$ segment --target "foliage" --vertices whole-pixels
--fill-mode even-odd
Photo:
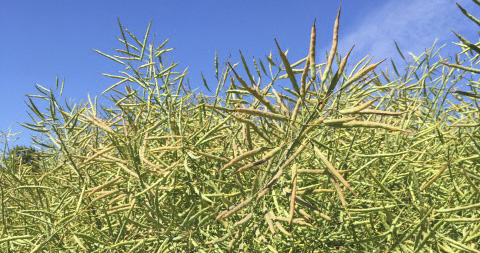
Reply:
[[[9,150],[9,151],[7,155],[7,159],[13,159],[16,157],[20,157],[23,164],[32,165],[38,157],[37,155],[37,151],[35,148],[22,145],[18,145]]]
[[[87,104],[60,103],[57,91],[62,94],[63,84],[54,91],[37,85],[40,94],[28,97],[33,122],[23,125],[44,136],[34,141],[43,148],[41,175],[6,169],[0,173],[1,205],[0,251],[25,251],[152,252],[179,251],[222,252],[226,250],[251,252],[258,251],[395,251],[404,252],[430,250],[435,252],[461,250],[475,252],[480,235],[479,198],[480,150],[478,43],[471,43],[459,35],[461,49],[453,64],[440,57],[440,48],[434,46],[412,60],[401,73],[392,61],[393,71],[379,70],[382,62],[372,63],[367,56],[354,65],[346,65],[350,52],[342,58],[337,50],[340,10],[335,25],[331,51],[325,62],[316,62],[314,23],[307,56],[293,64],[277,42],[279,62],[271,55],[250,64],[240,54],[242,71],[238,64],[221,64],[215,59],[217,81],[215,90],[204,79],[204,84],[214,95],[198,94],[185,85],[186,71],[177,71],[177,63],[165,62],[165,55],[173,49],[149,42],[150,24],[142,41],[120,25],[122,49],[116,49],[118,56],[97,52],[119,64],[123,68],[117,75],[105,74],[117,81],[103,92],[112,106],[100,105],[90,98]],[[48,102],[45,112],[39,109],[37,99]]]

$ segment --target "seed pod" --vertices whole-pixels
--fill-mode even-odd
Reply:
[[[351,219],[351,216],[349,211],[348,210],[345,198],[342,190],[339,185],[336,181],[335,178],[332,177],[331,180],[334,185],[337,192],[337,194],[341,201],[342,205],[344,208],[349,218]]]
[[[344,90],[348,87],[354,82],[360,79],[374,69],[383,62],[386,60],[382,60],[382,61],[376,63],[368,66],[360,70],[352,77],[347,80],[343,85],[341,89]]]
[[[335,190],[327,189],[314,189],[310,190],[305,190],[297,191],[297,195],[313,194],[322,193],[331,193],[335,192]]]
[[[291,222],[295,224],[302,225],[312,227],[312,225],[304,221],[304,219],[300,218],[299,218],[291,220],[293,221]],[[271,218],[273,219],[273,220],[285,222],[289,222],[289,218],[287,217],[275,216]]]
[[[310,75],[312,80],[315,80],[315,56],[316,38],[316,18],[312,26],[311,32],[310,45],[309,56],[307,60],[309,60],[310,70]],[[306,86],[305,89],[303,91],[304,93],[308,90]]]
[[[279,151],[280,151],[282,147],[278,147],[273,149],[259,160],[248,164],[238,169],[235,173],[238,173],[246,170],[258,165],[262,164],[272,157]]]
[[[288,76],[292,84],[294,89],[297,94],[300,94],[300,90],[299,88],[292,69],[285,54],[281,49],[276,39],[275,38],[275,42],[279,51],[281,58]]]
[[[375,128],[379,128],[394,131],[401,131],[406,132],[408,131],[397,127],[382,123],[378,122],[362,121],[358,121],[354,120],[346,123],[344,123],[340,126],[345,127],[358,127]]]
[[[285,235],[289,237],[293,235],[290,233],[277,221],[276,223],[275,221],[275,226]]]
[[[373,104],[377,99],[372,99],[374,100],[371,100],[358,106],[352,108],[341,110],[338,112],[341,114],[354,114],[359,112],[363,110]]]
[[[226,158],[213,155],[210,151],[209,153],[203,152],[192,148],[186,147],[190,150],[198,154],[207,158],[209,158],[218,161],[227,163],[231,161],[230,160]]]
[[[250,197],[245,200],[237,205],[231,206],[227,212],[226,212],[222,215],[217,216],[217,220],[225,219],[229,217],[250,203],[253,198],[254,197]]]
[[[324,119],[323,124],[328,125],[343,125],[345,123],[355,120],[355,118],[353,117],[349,117],[345,118],[341,118],[337,119],[325,120]]]
[[[288,121],[288,118],[280,114],[273,113],[259,110],[255,109],[245,108],[235,108],[234,111],[251,115],[264,117],[267,118],[282,121]]]
[[[301,85],[300,89],[301,93],[300,94],[303,99],[305,95],[306,85],[306,79],[308,74],[308,70],[310,62],[311,61],[307,60],[304,68],[302,73],[301,80]]]
[[[330,72],[331,68],[335,55],[336,51],[337,53],[338,37],[339,22],[340,18],[341,6],[340,4],[338,11],[336,19],[334,24],[334,28],[332,42],[332,46],[327,60],[327,64],[322,77],[322,83],[325,82],[329,72]]]
[[[313,220],[313,219],[304,209],[300,209],[298,210],[299,212],[305,219],[309,220]]]
[[[246,83],[236,72],[230,64],[229,62],[228,64],[235,75],[237,79],[245,89],[263,104],[271,111],[274,113],[278,114],[279,113],[277,109],[269,102],[265,96],[260,93],[257,89],[253,88],[246,84]]]
[[[291,184],[292,186],[292,190],[290,198],[290,204],[289,221],[288,221],[290,226],[291,225],[293,220],[295,207],[295,203],[297,187],[297,167],[295,163],[292,167],[292,173],[291,171],[292,176],[292,180]]]
[[[220,169],[216,171],[218,172],[222,171],[228,168],[238,162],[240,162],[240,161],[255,155],[268,149],[267,147],[261,147],[256,149],[248,151],[240,155],[239,155],[231,160]]]
[[[371,114],[387,116],[398,116],[403,114],[406,112],[394,112],[379,110],[375,110],[365,109],[363,110],[358,112],[358,114]]]
[[[251,214],[250,212],[249,214],[244,217],[244,218],[240,220],[235,223],[234,223],[233,227],[241,226],[242,225],[249,221],[253,216],[252,212]]]
[[[273,87],[272,90],[272,91],[276,99],[277,104],[279,105],[283,113],[283,114],[288,116],[289,112],[288,108],[285,105],[282,100],[280,96]]]
[[[420,188],[421,192],[422,191],[426,190],[429,186],[437,180],[448,167],[450,164],[450,162],[447,162],[434,176],[423,185]]]
[[[274,216],[271,211],[267,212],[266,213],[266,208],[264,209],[265,215],[265,219],[272,234],[273,235],[275,235],[275,231],[271,217],[272,216]]]
[[[338,179],[339,179],[341,183],[347,187],[354,195],[355,193],[348,182],[343,178],[343,177],[333,166],[323,154],[316,146],[314,146],[314,150],[317,155],[325,164],[329,170],[330,173]]]
[[[101,185],[97,186],[96,187],[85,190],[86,193],[88,193],[87,197],[107,187],[115,185],[122,182],[123,180],[119,177],[117,177]]]
[[[208,245],[211,244],[216,244],[221,242],[225,240],[232,235],[231,234],[229,231],[228,233],[227,233],[223,236],[215,240],[206,242],[204,243]]]

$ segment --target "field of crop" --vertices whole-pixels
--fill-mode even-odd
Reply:
[[[163,61],[171,50],[166,43],[151,43],[150,24],[142,37],[137,37],[120,24],[122,48],[116,49],[117,57],[96,51],[121,66],[118,73],[105,75],[112,78],[113,82],[102,94],[109,102],[103,105],[90,96],[86,104],[62,102],[63,83],[57,81],[56,90],[37,85],[38,94],[26,97],[32,121],[23,125],[39,134],[32,140],[41,150],[28,152],[29,157],[5,149],[0,165],[0,252],[372,252],[480,252],[480,245],[480,43],[472,42],[458,34],[458,53],[448,59],[441,56],[442,48],[434,45],[419,56],[407,55],[397,48],[402,58],[413,57],[410,64],[395,65],[393,61],[372,62],[366,57],[355,63],[347,61],[354,48],[342,56],[337,50],[340,9],[334,26],[330,54],[324,59],[316,51],[316,25],[312,26],[309,48],[303,59],[293,60],[276,40],[277,53],[248,63],[241,54],[241,61],[220,63],[215,57],[217,84],[203,83],[210,96],[192,90],[186,82],[187,70],[178,70],[178,63]],[[459,6],[467,22],[480,23],[478,19]]]

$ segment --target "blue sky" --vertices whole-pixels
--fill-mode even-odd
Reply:
[[[231,55],[238,60],[238,49],[242,50],[246,58],[261,57],[276,49],[273,38],[277,38],[283,49],[290,49],[289,57],[294,61],[305,55],[308,49],[310,28],[313,20],[317,18],[317,38],[318,58],[330,47],[332,28],[338,6],[342,1],[342,10],[340,32],[340,53],[344,54],[352,44],[356,45],[353,56],[358,59],[368,54],[378,59],[389,58],[399,59],[393,43],[394,38],[404,51],[418,54],[431,45],[437,37],[442,45],[455,40],[450,30],[460,32],[473,41],[478,41],[478,29],[459,12],[453,0],[384,0],[274,1],[207,1],[65,1],[18,1],[2,1],[0,9],[0,82],[0,132],[12,127],[12,132],[26,132],[18,123],[29,120],[26,112],[25,95],[35,93],[34,85],[38,83],[46,87],[54,87],[56,78],[65,79],[65,96],[76,101],[85,101],[87,94],[96,95],[112,84],[112,80],[104,77],[100,73],[116,73],[119,69],[117,65],[93,52],[94,48],[108,53],[120,45],[115,38],[119,36],[117,16],[125,27],[142,37],[150,18],[153,22],[151,30],[159,42],[170,37],[169,46],[176,49],[168,58],[180,63],[182,68],[189,66],[190,79],[193,86],[200,86],[200,70],[208,80],[213,80],[214,74],[213,61],[215,52],[218,48],[220,61]],[[457,1],[473,13],[479,13],[480,9],[468,0]],[[28,134],[23,133],[17,143],[29,143]]]

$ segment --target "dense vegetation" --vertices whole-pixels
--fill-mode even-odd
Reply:
[[[177,63],[165,62],[165,55],[172,50],[163,43],[157,46],[150,42],[150,25],[142,40],[120,25],[122,49],[116,49],[117,56],[98,52],[123,67],[116,75],[105,74],[116,81],[103,92],[109,106],[88,98],[85,104],[61,103],[63,84],[57,83],[55,90],[36,85],[39,94],[27,96],[32,122],[23,125],[39,134],[32,140],[41,150],[28,163],[23,154],[4,155],[0,169],[0,252],[56,252],[63,251],[110,252],[157,252],[176,251],[222,252],[226,250],[252,252],[355,251],[406,252],[419,251],[442,252],[479,252],[480,228],[480,131],[479,43],[474,43],[459,35],[458,54],[448,60],[440,56],[441,48],[434,45],[419,56],[399,54],[409,63],[401,68],[393,62],[373,63],[367,57],[354,64],[347,64],[351,51],[342,56],[337,51],[340,10],[335,22],[331,50],[324,62],[317,62],[315,24],[312,28],[310,46],[305,58],[293,62],[277,42],[278,62],[273,55],[249,63],[240,55],[241,62],[220,64],[215,58],[217,83],[215,88],[204,79],[204,84],[210,96],[193,92],[186,84],[186,71],[177,71]],[[480,25],[478,20],[459,6],[468,19]]]

